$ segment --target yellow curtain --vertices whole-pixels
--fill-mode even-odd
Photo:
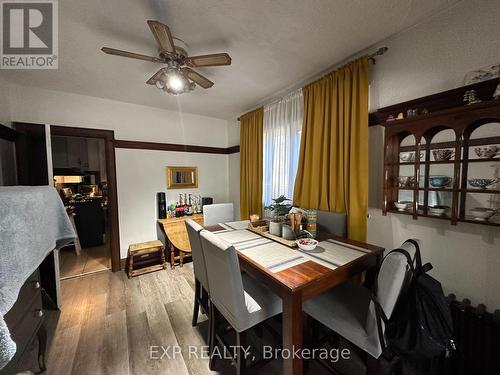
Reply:
[[[248,219],[250,214],[257,214],[261,215],[262,211],[263,163],[263,108],[262,107],[240,117],[240,215],[241,219]]]
[[[294,203],[306,208],[338,212],[346,212],[348,217],[347,231],[350,239],[362,241],[366,240],[366,220],[368,200],[368,59],[363,57],[325,76],[303,88],[304,104],[304,114],[298,170],[294,188]]]

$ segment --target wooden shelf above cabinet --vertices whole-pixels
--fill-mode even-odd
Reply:
[[[453,160],[448,160],[444,161],[420,161],[420,165],[424,165],[427,164],[431,165],[436,164],[449,164],[451,165],[455,163],[455,161]],[[413,165],[416,163],[414,162],[399,162],[395,163],[387,163],[384,165],[391,166],[396,166]],[[494,160],[500,161],[498,158]],[[484,160],[488,160],[486,159],[481,159]]]
[[[483,162],[500,162],[500,158],[496,157],[498,158],[491,158],[471,159],[467,160],[468,163]],[[464,162],[464,160],[461,160],[461,162]]]
[[[422,217],[440,220],[450,221],[452,220],[450,216],[436,215],[426,214],[420,213],[414,214],[413,211],[400,211],[395,209],[391,209],[386,212],[393,214],[397,214],[409,216],[413,216]],[[477,224],[492,226],[498,227],[500,226],[500,222],[491,221],[485,220],[478,220],[471,217],[467,217],[462,219],[457,219],[457,222]]]
[[[477,90],[479,98],[484,102],[469,106],[467,108],[484,105],[488,106],[492,99],[493,94],[497,86],[500,82],[500,78],[494,79],[450,90],[419,98],[389,106],[381,108],[369,115],[369,126],[381,125],[388,126],[399,124],[411,123],[419,120],[425,117],[430,118],[438,113],[444,114],[448,110],[453,111],[460,107],[464,107],[463,98],[465,91],[470,90]],[[429,114],[414,117],[401,120],[397,120],[387,123],[386,120],[390,114],[395,117],[402,112],[406,117],[406,110],[415,108],[421,111],[425,108],[429,111]]]
[[[500,190],[486,189],[462,189],[463,192],[470,193],[474,193],[491,194],[500,194]]]

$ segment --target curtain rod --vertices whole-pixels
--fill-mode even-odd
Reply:
[[[380,47],[378,50],[371,54],[366,55],[368,59],[371,63],[375,65],[376,64],[376,60],[375,58],[384,54],[388,51],[388,47],[384,46],[385,47]],[[237,121],[240,121],[240,117],[239,118],[238,116]]]
[[[380,56],[384,54],[388,51],[388,47],[385,46],[380,48],[377,51],[371,54],[367,55],[369,61],[371,61],[374,65],[376,62],[375,57]]]

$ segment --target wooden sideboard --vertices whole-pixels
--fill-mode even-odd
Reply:
[[[170,261],[171,269],[175,268],[175,262],[178,261],[180,266],[182,267],[185,257],[191,257],[191,248],[185,224],[185,221],[189,219],[193,220],[203,226],[204,222],[202,214],[195,214],[193,215],[174,218],[158,219],[157,221],[162,232],[165,237],[165,248],[170,250]],[[176,256],[176,250],[180,253]]]

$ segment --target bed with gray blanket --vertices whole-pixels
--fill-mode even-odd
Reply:
[[[17,186],[13,187],[0,187],[0,370],[8,363],[16,353],[16,345],[12,340],[7,326],[4,320],[4,316],[12,307],[17,300],[20,289],[29,276],[38,268],[40,264],[52,250],[60,247],[73,239],[75,234],[58,193],[54,188],[47,186],[32,187]]]

